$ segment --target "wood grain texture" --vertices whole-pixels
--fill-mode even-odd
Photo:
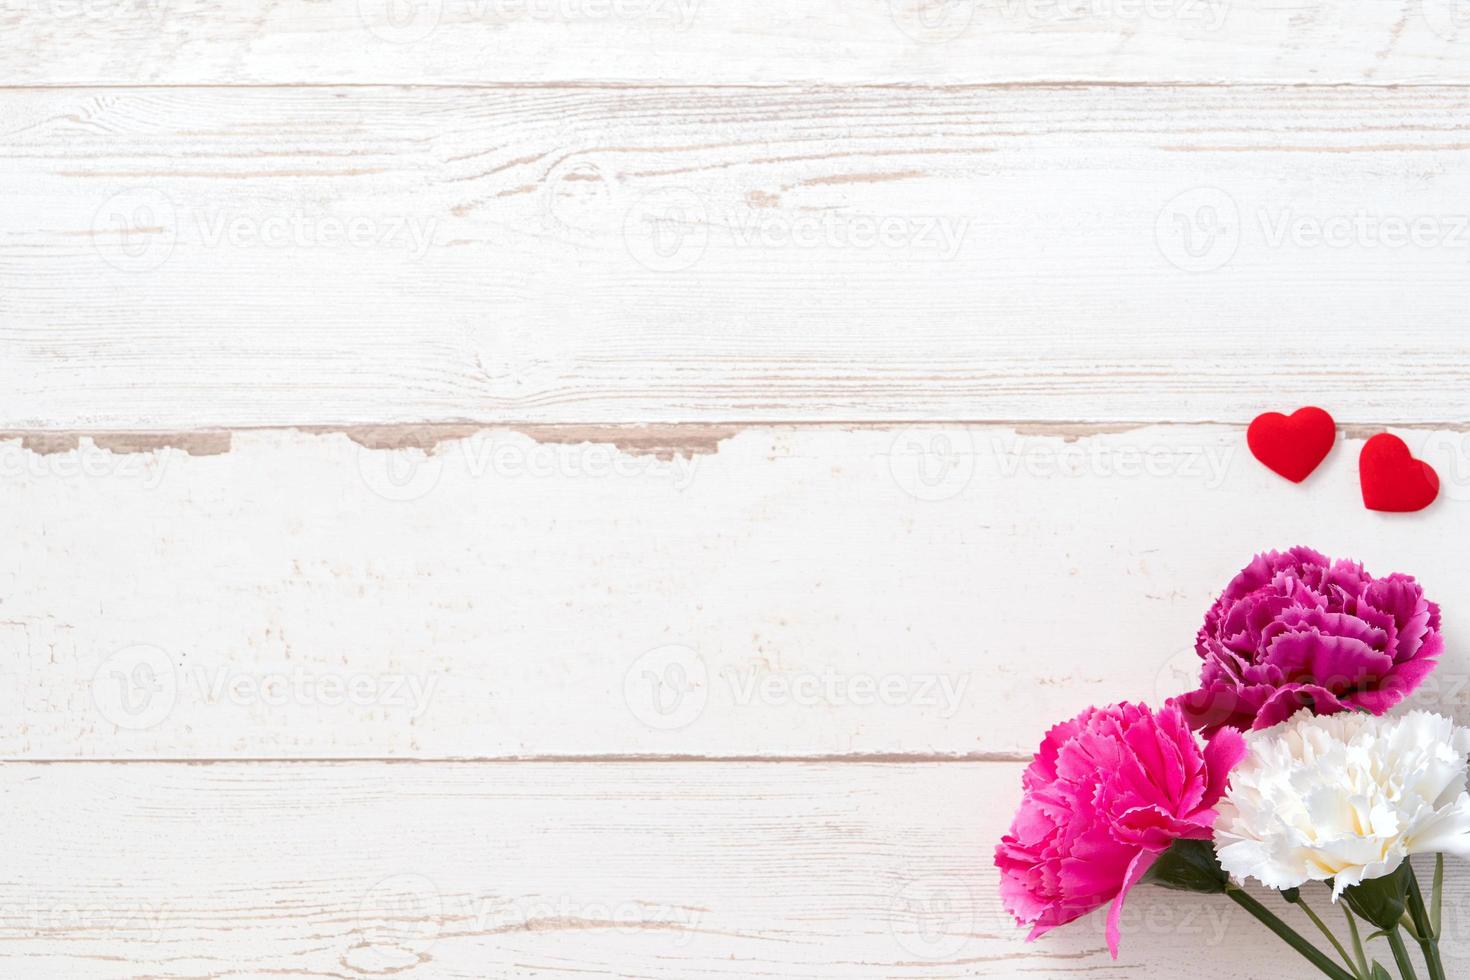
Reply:
[[[0,414],[12,428],[153,429],[471,420],[497,422],[968,420],[1245,421],[1266,405],[1329,401],[1345,420],[1367,423],[1470,421],[1464,266],[1470,250],[1470,95],[1457,89],[1082,89],[617,89],[6,91],[0,191]]]
[[[1188,690],[1198,671],[1192,638],[1211,599],[1256,550],[1304,543],[1363,560],[1371,570],[1413,572],[1444,605],[1449,652],[1415,703],[1470,717],[1470,621],[1454,593],[1470,572],[1460,530],[1470,486],[1470,435],[1404,430],[1410,445],[1443,473],[1445,499],[1419,516],[1374,515],[1361,508],[1355,471],[1360,439],[1347,440],[1304,487],[1288,484],[1249,458],[1238,427],[1156,427],[1081,437],[986,427],[755,428],[647,452],[584,438],[637,442],[625,433],[551,438],[490,429],[424,449],[367,449],[342,434],[236,433],[228,451],[194,457],[173,449],[120,455],[90,447],[46,455],[0,442],[0,541],[0,661],[4,675],[0,753],[9,758],[454,758],[607,755],[1029,757],[1047,726],[1098,702],[1163,699]]]
[[[1294,0],[749,0],[0,0],[0,683],[0,974],[28,980],[718,978],[1176,977],[1218,980],[1297,975],[1298,961],[1229,903],[1146,894],[1129,905],[1123,960],[1109,960],[1097,915],[1030,947],[1000,909],[989,855],[1018,800],[1020,769],[1047,725],[1095,702],[1169,697],[1191,686],[1193,633],[1210,598],[1254,550],[1303,542],[1417,576],[1446,607],[1447,655],[1413,703],[1470,718],[1470,624],[1454,595],[1469,570],[1459,509],[1470,496],[1470,371],[1465,263],[1470,253],[1470,22],[1459,0],[1304,6]],[[1238,422],[1311,401],[1332,407],[1350,437],[1304,487],[1286,485],[1247,453]],[[1390,423],[1441,472],[1445,500],[1411,518],[1364,512],[1354,474],[1360,440]],[[1453,868],[1445,913],[1450,973],[1470,971],[1470,877]]]
[[[1087,975],[1109,980],[1175,975],[1181,961],[1201,980],[1303,975],[1289,950],[1227,901],[1143,889],[1129,902],[1122,959],[1110,960],[1097,915],[1028,946],[1000,908],[990,854],[1019,796],[1020,765],[644,765],[9,765],[0,770],[8,828],[0,841],[0,961],[9,975],[35,980],[110,980],[261,977],[364,979],[389,975],[448,980],[606,976],[685,980],[743,977],[840,978],[844,980]],[[1445,953],[1451,974],[1470,966],[1465,916],[1470,880],[1456,866],[1447,884]]]
[[[586,81],[654,83],[957,83],[1033,81],[1407,83],[1466,81],[1470,76],[1470,21],[1455,0],[1383,0],[1369,4],[1304,5],[1287,0],[817,0],[796,5],[766,0],[295,0],[12,0],[0,10],[7,43],[0,53],[0,83],[47,85],[551,82]]]

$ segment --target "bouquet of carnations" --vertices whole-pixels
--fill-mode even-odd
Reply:
[[[996,852],[1003,901],[1032,939],[1107,905],[1107,945],[1117,958],[1124,901],[1139,883],[1222,896],[1234,901],[1333,980],[1393,980],[1374,954],[1382,941],[1403,980],[1417,980],[1413,944],[1431,980],[1447,980],[1439,949],[1444,854],[1470,858],[1469,730],[1424,710],[1388,715],[1432,672],[1443,649],[1439,609],[1409,575],[1375,578],[1356,563],[1297,548],[1258,556],[1231,582],[1210,609],[1195,642],[1202,664],[1200,687],[1155,709],[1129,703],[1090,709],[1050,730],[1023,778],[1024,801]],[[1241,886],[1248,878],[1277,891],[1323,934],[1310,941]],[[1330,927],[1308,893],[1319,882],[1344,913],[1346,929]],[[1432,881],[1423,887],[1409,859],[1416,854],[1433,861]]]

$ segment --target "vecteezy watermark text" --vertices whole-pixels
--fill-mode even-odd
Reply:
[[[1208,489],[1216,489],[1223,484],[1237,450],[1231,443],[1223,442],[1186,446],[1177,444],[1125,445],[1099,440],[1062,441],[1055,438],[1030,439],[1015,435],[992,435],[993,455],[1001,477],[1012,477],[1022,474],[1039,478],[1062,477],[1173,478],[1198,481]]]
[[[870,706],[939,708],[941,718],[952,718],[959,709],[972,678],[967,674],[956,675],[923,673],[849,674],[828,667],[818,672],[779,672],[750,667],[743,670],[730,668],[723,672],[734,704],[743,707],[755,705],[814,707],[823,705],[865,707]]]
[[[905,34],[922,43],[943,43],[956,40],[968,34],[1003,25],[1045,25],[1055,23],[1090,23],[1101,25],[1112,23],[1134,26],[1150,21],[1156,21],[1195,25],[1206,31],[1217,31],[1225,25],[1230,9],[1229,0],[887,0],[894,24]]]
[[[632,202],[623,215],[623,236],[628,253],[639,263],[656,272],[682,272],[697,264],[714,241],[723,247],[772,250],[791,249],[820,249],[826,251],[885,251],[916,260],[952,261],[960,253],[974,220],[963,214],[865,214],[834,210],[806,213],[755,208],[721,210],[688,188],[664,187],[647,192]]]
[[[234,665],[181,667],[168,652],[150,644],[138,644],[118,650],[103,660],[92,677],[92,697],[98,713],[122,730],[141,731],[155,727],[170,717],[181,698],[203,707],[323,708],[327,709],[375,707],[404,710],[412,720],[421,717],[429,708],[440,680],[437,675],[313,670],[303,666],[284,666],[279,669],[242,668]]]
[[[546,23],[623,22],[666,28],[676,32],[687,31],[695,20],[701,0],[358,0],[359,17],[364,27],[381,40],[396,44],[411,44],[426,40],[448,22],[461,27],[472,24],[503,26],[525,21]]]
[[[212,669],[199,667],[185,673],[204,704],[227,704],[242,707],[258,704],[273,707],[296,706],[319,706],[331,708],[346,706],[363,707],[376,706],[408,708],[410,718],[419,718],[428,708],[439,680],[437,676],[409,674],[331,673],[312,672],[300,667],[277,671],[256,672],[227,667]]]
[[[1470,213],[1399,213],[1362,207],[1349,210],[1317,212],[1291,207],[1243,207],[1235,196],[1217,187],[1192,188],[1169,199],[1158,214],[1155,232],[1160,253],[1174,266],[1189,272],[1210,272],[1228,265],[1242,249],[1288,250],[1359,250],[1381,252],[1470,249]]]
[[[332,215],[311,215],[301,212],[263,216],[220,209],[210,209],[194,215],[199,239],[205,247],[216,248],[225,243],[234,248],[302,249],[317,248],[395,249],[404,251],[415,260],[422,258],[433,244],[436,219],[426,216],[340,217]]]
[[[30,6],[36,15],[62,20],[121,21],[147,20],[156,25],[162,22],[170,11],[175,0],[31,0]]]
[[[85,898],[54,899],[47,897],[34,897],[0,905],[0,918],[11,931],[18,927],[44,933],[106,933],[126,935],[130,939],[157,942],[163,938],[172,913],[167,905],[143,900],[114,899],[98,894],[96,902]]]
[[[828,211],[814,214],[790,215],[752,210],[731,216],[727,222],[735,243],[743,247],[777,248],[781,247],[901,251],[930,255],[944,261],[952,260],[960,249],[971,224],[968,217],[935,215],[920,216],[848,214]]]
[[[168,470],[168,452],[117,452],[99,447],[90,439],[81,439],[75,448],[51,452],[42,452],[27,448],[19,439],[0,443],[0,479],[23,478],[64,480],[115,480],[137,485],[146,490],[155,490],[163,483]]]
[[[477,433],[450,446],[431,450],[410,449],[394,450],[361,448],[357,457],[359,473],[365,486],[373,493],[389,501],[404,502],[422,499],[438,487],[447,468],[474,480],[492,478],[509,480],[558,478],[568,480],[638,479],[668,485],[676,491],[684,491],[694,482],[699,456],[677,452],[631,453],[607,443],[547,443],[514,433]]]
[[[342,214],[283,208],[268,204],[252,207],[188,209],[157,188],[139,187],[122,190],[101,203],[93,214],[90,236],[98,256],[118,270],[133,273],[150,272],[164,266],[181,242],[191,247],[280,250],[344,249],[398,251],[413,261],[421,260],[434,246],[438,220],[434,216],[395,214]]]
[[[445,923],[480,934],[508,933],[578,922],[609,932],[646,937],[652,929],[668,935],[672,945],[683,946],[693,938],[706,910],[696,907],[644,901],[606,901],[569,894],[510,897],[443,892],[428,875],[401,872],[377,881],[364,895],[356,911],[356,925],[348,958],[368,973],[374,965],[382,972],[398,972],[394,964],[412,966],[436,944]]]
[[[959,713],[972,681],[971,675],[930,672],[851,673],[828,665],[818,670],[785,670],[762,666],[727,667],[712,673],[701,655],[691,647],[674,644],[656,648],[637,657],[628,667],[624,680],[624,699],[631,713],[648,727],[662,731],[680,730],[698,721],[713,696],[728,708],[745,709],[756,707],[925,709],[948,719]]]

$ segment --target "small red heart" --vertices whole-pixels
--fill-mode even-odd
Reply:
[[[1252,454],[1271,470],[1298,484],[1315,470],[1331,450],[1335,440],[1335,423],[1331,415],[1321,408],[1308,406],[1298,410],[1289,417],[1275,412],[1262,414],[1253,420],[1247,431],[1247,441]]]
[[[1381,432],[1367,440],[1360,454],[1360,479],[1364,504],[1370,510],[1389,512],[1412,512],[1424,509],[1438,496],[1440,482],[1437,473],[1431,465],[1413,457],[1405,443],[1399,437]]]

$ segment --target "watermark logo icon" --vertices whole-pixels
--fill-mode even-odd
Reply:
[[[1436,34],[1449,41],[1459,43],[1470,42],[1470,0],[1421,0],[1420,8],[1423,19]]]
[[[130,273],[148,272],[161,267],[172,254],[178,238],[178,215],[173,200],[155,188],[134,188],[117,193],[105,201],[94,213],[91,230],[91,238],[94,248],[102,259],[118,270]]]
[[[1196,188],[1175,196],[1163,208],[1156,219],[1155,236],[1160,253],[1172,264],[1183,271],[1199,273],[1217,270],[1229,263],[1236,253],[1241,237],[1241,225],[1239,209],[1234,199],[1224,191],[1214,188]]]
[[[1457,501],[1470,500],[1470,433],[1447,431],[1436,431],[1428,436],[1416,452],[1417,456],[1432,465],[1440,476],[1440,491],[1445,497]]]
[[[357,941],[354,946],[352,959],[365,972],[398,972],[418,964],[439,935],[444,918],[444,902],[434,882],[422,874],[395,874],[379,881],[370,888],[361,901],[357,913]]]
[[[358,0],[359,16],[366,29],[381,40],[395,44],[410,44],[425,40],[437,30],[443,15],[444,0]]]
[[[911,881],[895,894],[891,908],[890,931],[901,947],[914,957],[925,960],[944,960],[953,958],[962,951],[976,931],[976,907],[972,891],[962,879],[942,876],[930,876]]]
[[[624,239],[629,253],[641,264],[653,271],[667,273],[683,271],[695,265],[702,257],[708,245],[709,237],[708,213],[701,199],[691,191],[681,188],[666,188],[645,194],[629,209],[624,222]]]
[[[1200,687],[1202,659],[1192,646],[1179,648],[1161,666],[1155,678],[1153,697],[1149,704],[1156,708],[1162,707],[1168,700],[1192,694]]]
[[[147,644],[138,644],[118,650],[104,660],[94,675],[92,685],[93,701],[101,716],[118,728],[131,731],[147,730],[163,722],[173,710],[178,696],[178,674],[172,659],[163,649]]]
[[[376,495],[391,502],[409,502],[419,500],[431,493],[438,486],[443,470],[443,462],[437,455],[418,449],[390,450],[374,450],[359,446],[357,457],[359,474],[365,486]]]
[[[708,700],[709,689],[707,667],[697,652],[683,645],[667,645],[648,651],[636,659],[624,676],[624,698],[632,714],[641,722],[651,728],[662,731],[671,731],[685,728],[700,717]]]
[[[953,498],[965,490],[974,475],[976,457],[972,436],[965,430],[944,430],[927,427],[911,427],[900,432],[893,441],[889,456],[889,466],[892,477],[902,489],[917,499],[932,502]]]
[[[975,14],[976,0],[888,0],[891,17],[899,30],[912,39],[921,43],[944,43],[961,37],[969,28]]]

